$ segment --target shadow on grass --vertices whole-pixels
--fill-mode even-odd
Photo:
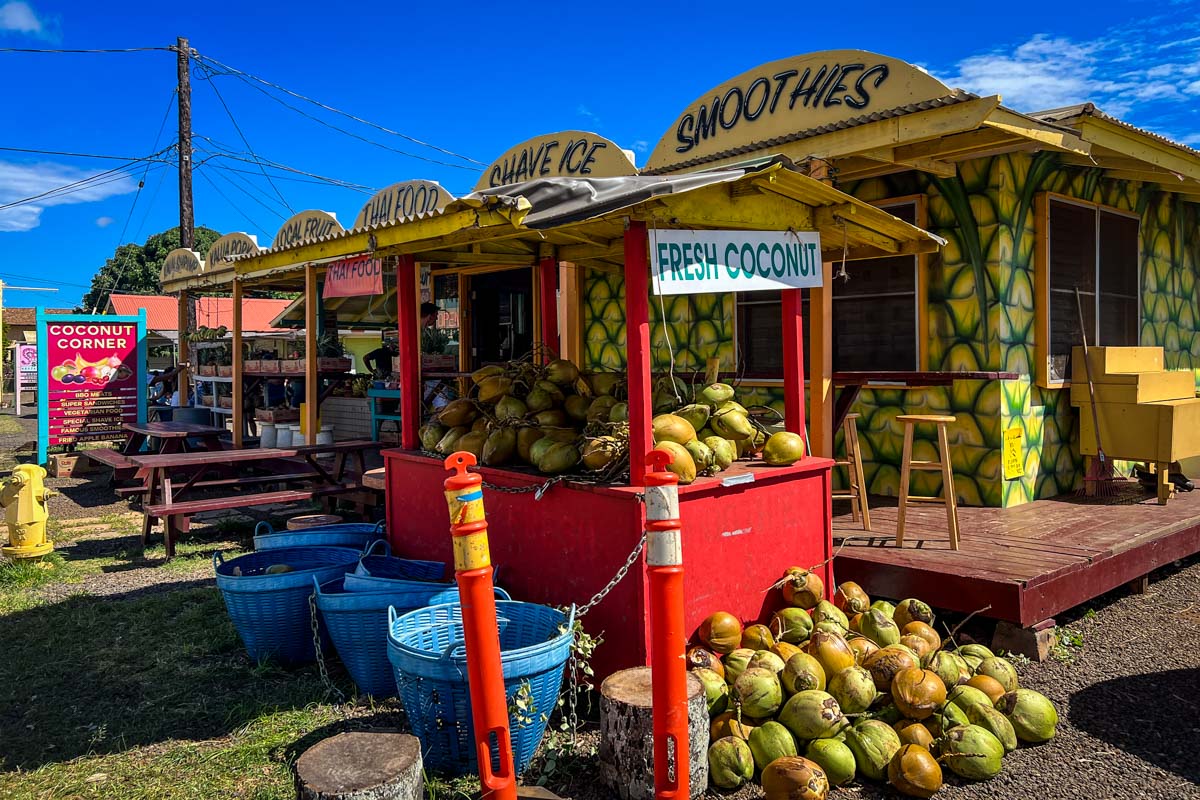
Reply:
[[[1200,684],[1200,667],[1121,677],[1095,684],[1071,696],[1069,718],[1074,726],[1163,770],[1175,773],[1194,783],[1200,783],[1200,763],[1194,757],[1194,738],[1187,735],[1187,731],[1194,730],[1200,714],[1200,704],[1195,691]]]
[[[219,591],[206,579],[173,584],[171,592],[157,591],[152,587],[103,598],[81,596],[0,617],[6,680],[0,683],[0,771],[28,769],[89,754],[106,754],[168,740],[202,740],[223,736],[272,711],[301,708],[327,698],[315,665],[289,670],[250,662],[228,618]]]

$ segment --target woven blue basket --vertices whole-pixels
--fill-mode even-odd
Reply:
[[[326,582],[354,568],[360,554],[358,550],[341,547],[295,547],[249,553],[225,562],[222,552],[214,553],[213,560],[217,585],[222,594],[228,613],[251,658],[257,661],[269,658],[292,664],[304,663],[315,659],[309,602],[313,579]],[[279,574],[264,574],[267,567],[285,563],[292,570]]]
[[[400,614],[435,604],[457,603],[459,599],[457,586],[440,584],[421,584],[422,589],[395,588],[366,592],[348,592],[344,586],[344,575],[316,587],[316,604],[324,627],[342,662],[361,691],[378,699],[395,696],[397,691],[395,677],[387,655],[388,607],[395,607]],[[496,596],[503,600],[511,599],[505,590],[496,587]]]
[[[445,562],[410,559],[392,557],[390,544],[385,539],[377,539],[365,547],[364,554],[354,572],[357,576],[409,581],[442,581],[446,571]],[[354,586],[347,586],[350,591],[360,590]]]
[[[352,523],[317,526],[295,531],[274,531],[268,522],[259,522],[255,529],[254,544],[255,551],[286,547],[319,546],[353,547],[361,551],[371,542],[385,536],[386,532],[382,521],[376,524],[360,523]]]
[[[473,728],[461,612],[458,603],[419,609],[400,616],[389,610],[387,647],[399,694],[414,733],[421,741],[425,767],[442,772],[461,775],[478,769]],[[571,645],[574,608],[569,616],[551,607],[522,602],[497,602],[504,681],[508,707],[513,708],[513,697],[524,683],[529,685],[534,706],[524,719],[510,713],[510,736],[517,774],[527,769],[544,735],[547,719],[555,710]],[[493,750],[492,771],[499,770],[497,753]]]

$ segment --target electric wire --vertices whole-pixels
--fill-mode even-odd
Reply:
[[[287,217],[280,213],[276,210],[267,205],[261,200],[236,183],[230,178],[226,176],[222,176],[227,183],[245,195],[273,215],[277,217],[282,221],[286,221]],[[201,170],[197,168],[197,174]]]
[[[266,166],[316,179],[319,182],[354,190],[368,194],[372,194],[376,191],[374,188],[313,173],[257,156],[253,159],[249,159],[235,153],[215,152],[208,151],[210,156],[197,164],[198,166],[214,159],[225,158],[261,167]],[[259,174],[254,172],[245,170],[237,170],[246,174]]]
[[[334,180],[311,180],[303,178],[276,174],[274,179],[278,180],[315,185],[328,186],[345,189],[369,196],[375,194],[376,190],[366,187],[341,182]],[[229,158],[228,154],[215,154],[201,163],[222,171],[236,173],[241,175],[260,176],[259,171],[240,169],[222,164],[210,163],[211,159],[216,157]]]
[[[210,86],[221,104],[243,143],[252,156],[257,160],[257,156],[229,107],[217,87],[215,82],[206,78],[206,81]],[[294,210],[273,181],[260,162],[259,167],[263,175],[286,207],[294,214]]]
[[[101,154],[80,153],[74,152],[0,146],[0,151],[17,152],[22,153],[71,157],[95,159],[100,159],[126,161],[135,161],[140,160],[136,157],[132,157]]]
[[[0,274],[0,278],[15,279],[26,281],[32,281],[54,285],[75,288],[86,288],[90,289],[91,287],[80,284],[54,280],[38,277],[4,272]]]
[[[161,189],[169,170],[164,169],[159,171],[158,180],[145,211],[140,221],[133,237],[135,241],[140,240],[147,221],[150,214],[154,208],[157,197]]]
[[[157,47],[117,48],[95,49],[47,49],[25,48],[0,48],[0,52],[40,54],[87,54],[110,53],[125,53],[159,51],[176,51],[176,46],[160,46]]]
[[[220,197],[222,197],[230,207],[240,215],[257,230],[269,237],[267,229],[254,220],[247,214],[227,196],[205,172],[197,170],[196,174],[206,181]]]
[[[94,188],[132,177],[132,173],[144,159],[139,160],[57,187],[53,188],[32,196],[0,205],[0,210],[3,210],[34,202],[60,198],[81,191]]]
[[[195,58],[217,68],[226,73],[239,77],[245,82],[253,81],[275,89],[303,101],[307,102],[325,110],[413,143],[468,162],[480,168],[486,167],[487,164],[470,157],[432,144],[383,126],[308,97],[254,75],[225,64],[215,59],[197,53]],[[412,154],[405,154],[418,159],[429,160]]]

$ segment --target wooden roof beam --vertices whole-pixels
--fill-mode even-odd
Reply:
[[[918,156],[902,157],[897,155],[897,148],[890,147],[861,151],[857,155],[864,158],[903,168],[913,169],[929,173],[945,178],[954,177],[957,171],[954,164],[934,158]]]
[[[1063,151],[1079,154],[1088,154],[1091,146],[1080,135],[1004,108],[997,108],[984,122],[985,126],[1010,134],[1016,137],[1037,142],[1044,146]]]
[[[1083,138],[1095,145],[1110,149],[1131,158],[1190,179],[1200,181],[1200,155],[1193,155],[1183,148],[1166,143],[1116,124],[1093,117],[1083,117],[1078,124]]]

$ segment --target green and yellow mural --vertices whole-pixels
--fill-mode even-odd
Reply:
[[[1082,480],[1082,461],[1078,456],[1076,417],[1067,389],[1043,389],[1035,381],[1036,339],[1035,281],[1036,199],[1041,192],[1052,192],[1138,214],[1140,221],[1141,345],[1164,347],[1167,368],[1200,370],[1200,294],[1197,290],[1200,250],[1200,207],[1151,185],[1105,178],[1101,169],[1062,165],[1054,152],[1005,154],[962,162],[953,179],[909,172],[838,186],[869,203],[917,194],[926,196],[926,228],[948,240],[941,253],[926,259],[928,370],[1010,373],[1018,377],[998,380],[961,380],[944,389],[864,389],[852,410],[857,413],[867,482],[873,494],[896,495],[903,428],[894,419],[904,413],[952,413],[959,419],[949,430],[958,499],[963,504],[1007,507],[1075,490]],[[724,296],[651,298],[653,369],[665,372],[672,361],[662,319],[674,350],[676,372],[702,371],[706,357],[720,355],[722,371],[735,370],[735,301]],[[621,274],[591,271],[584,286],[586,357],[591,369],[625,368],[624,288]],[[1003,431],[1020,427],[1024,446],[1024,475],[1005,481],[1001,461]],[[740,401],[783,409],[779,386],[741,386]],[[916,430],[914,447],[917,458],[932,458],[935,430]],[[928,494],[940,489],[940,475],[914,474],[914,492]]]

